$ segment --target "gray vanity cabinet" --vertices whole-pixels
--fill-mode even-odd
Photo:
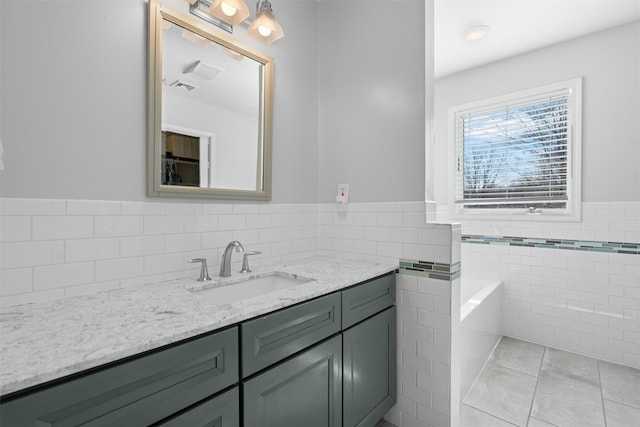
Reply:
[[[160,421],[238,382],[239,376],[237,326],[223,331],[201,337],[95,370],[15,398],[3,399],[0,403],[0,425],[14,427],[31,426],[50,427],[97,426],[146,426]]]
[[[243,383],[244,415],[244,425],[254,427],[342,427],[342,360],[341,336],[337,335],[332,338],[309,349],[284,362],[261,373]]]
[[[343,332],[343,393],[344,427],[354,427],[374,426],[395,403],[397,394],[396,377],[396,310],[394,306],[348,329]]]
[[[243,403],[244,425],[248,427],[280,427],[284,426],[325,427],[373,427],[396,402],[396,340],[395,275],[390,273],[344,290],[241,324],[243,349],[242,376],[255,375],[243,382]],[[310,348],[304,349],[329,336],[333,337]]]

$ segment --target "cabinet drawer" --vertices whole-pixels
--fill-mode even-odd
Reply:
[[[342,328],[343,330],[395,304],[395,273],[389,273],[389,274],[376,278],[357,286],[347,289],[342,292]]]
[[[157,424],[158,427],[213,426],[212,427],[240,427],[239,404],[239,391],[237,386],[232,389],[220,395],[207,400],[174,417]]]
[[[163,419],[235,383],[238,379],[238,350],[237,328],[227,330],[155,352],[83,375],[58,385],[54,385],[2,404],[0,408],[0,424],[14,427],[35,425],[56,427],[85,425],[90,426],[145,426]]]
[[[246,377],[315,343],[339,331],[341,323],[340,294],[333,294],[311,301],[259,318],[241,324],[242,360],[242,376]]]

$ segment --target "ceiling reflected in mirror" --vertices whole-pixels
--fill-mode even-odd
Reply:
[[[162,76],[164,93],[187,98],[191,101],[211,105],[253,117],[257,120],[259,112],[260,64],[254,60],[177,25],[170,25],[164,32],[163,37]]]

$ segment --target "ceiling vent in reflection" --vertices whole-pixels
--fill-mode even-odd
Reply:
[[[224,70],[221,68],[205,63],[201,61],[196,61],[185,69],[183,73],[197,78],[203,80],[212,80],[219,74]]]
[[[173,87],[185,90],[185,91],[189,92],[197,88],[195,85],[178,80],[177,80],[172,83],[168,86]]]

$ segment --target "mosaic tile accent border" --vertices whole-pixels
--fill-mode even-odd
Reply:
[[[640,243],[630,243],[599,241],[569,240],[571,239],[553,239],[522,237],[500,236],[466,235],[462,235],[461,242],[466,243],[528,247],[582,251],[612,253],[640,255]]]
[[[427,261],[417,260],[400,259],[399,270],[400,274],[405,274],[422,277],[426,277],[434,279],[450,281],[460,277],[460,262],[453,264],[439,263]]]

